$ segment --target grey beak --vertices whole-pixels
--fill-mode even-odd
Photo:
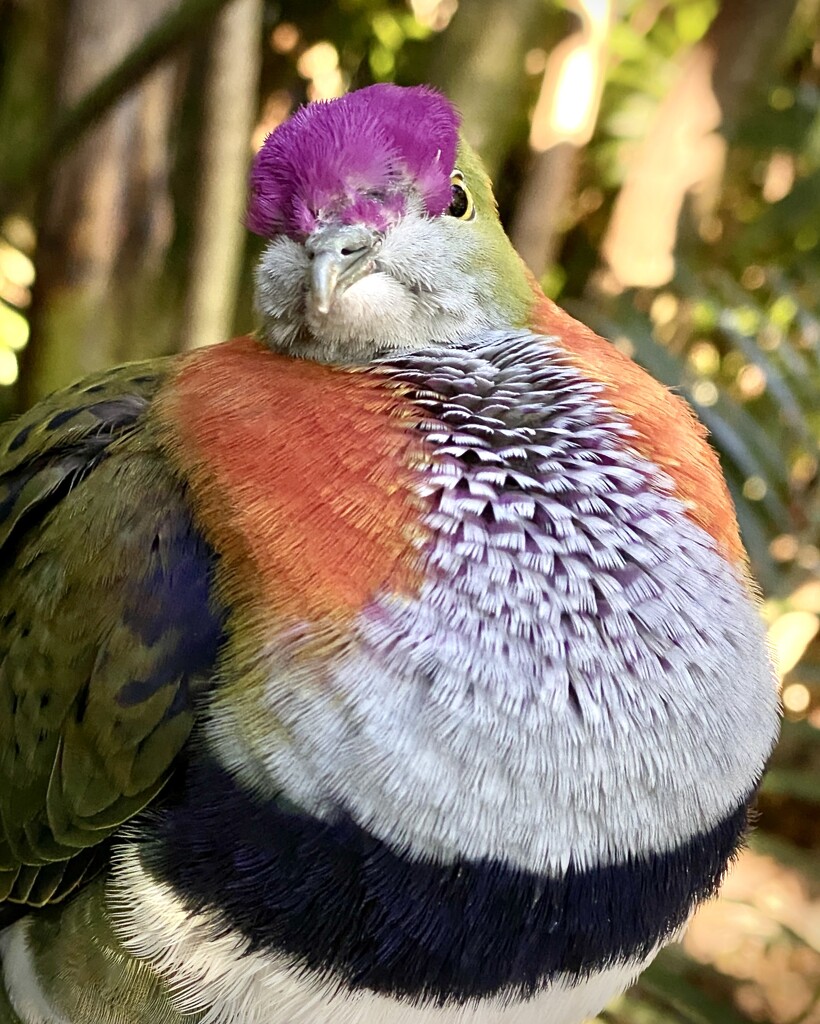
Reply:
[[[377,232],[361,225],[326,225],[318,228],[306,239],[305,246],[311,260],[309,275],[309,293],[314,309],[323,316],[328,313],[334,297],[341,294],[353,283],[373,271],[373,257],[380,245],[380,237]]]

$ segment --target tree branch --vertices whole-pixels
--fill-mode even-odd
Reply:
[[[14,193],[27,190],[40,182],[51,163],[149,72],[192,34],[208,26],[228,0],[181,0],[178,7],[158,22],[120,63],[100,80],[87,94],[70,108],[56,113],[50,129],[30,138],[30,145],[18,152],[17,156],[10,154],[5,172],[0,181],[0,212],[12,206]]]

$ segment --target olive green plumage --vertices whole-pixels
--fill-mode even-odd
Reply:
[[[129,955],[123,948],[113,929],[105,897],[105,879],[101,876],[94,880],[71,900],[58,906],[47,908],[28,921],[27,941],[43,992],[73,1024],[97,1024],[102,1020],[125,1024],[195,1024],[204,1014],[182,1014],[173,1008],[166,985],[145,963]],[[0,984],[0,1024],[19,1024],[19,1019],[5,999]],[[74,979],[71,985],[60,984],[66,976]]]
[[[122,368],[55,395],[0,432],[0,925],[16,916],[14,905],[40,906],[63,899],[98,867],[106,838],[155,796],[166,780],[170,764],[186,740],[193,722],[190,708],[172,709],[181,678],[140,695],[137,681],[150,678],[178,638],[172,628],[145,639],[134,626],[129,601],[141,600],[132,585],[134,576],[144,579],[167,558],[168,522],[184,502],[184,491],[160,456],[144,417],[159,383],[164,362]],[[123,683],[130,680],[137,690],[124,696]]]

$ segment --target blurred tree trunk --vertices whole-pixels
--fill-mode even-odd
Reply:
[[[68,22],[70,5],[58,0],[0,0],[0,189],[0,215],[23,210],[49,166],[139,82],[185,42],[204,31],[229,0],[177,0],[163,17],[156,20],[135,46],[70,107],[54,107],[54,71],[61,65],[57,55],[65,32],[63,22]],[[47,94],[50,103],[45,108],[40,99]],[[49,39],[55,46],[42,45]],[[11,65],[11,73],[2,65]]]
[[[578,27],[553,48],[547,62],[540,95],[533,113],[530,134],[530,157],[527,171],[518,194],[510,233],[514,246],[539,280],[547,267],[555,261],[561,237],[567,229],[577,181],[580,156],[595,129],[605,77],[609,35],[614,12],[611,0],[566,0],[578,18]]]
[[[510,233],[513,244],[521,257],[539,281],[549,266],[555,262],[561,240],[567,229],[567,211],[571,206],[576,187],[581,150],[571,142],[560,142],[544,151],[531,153],[528,168],[517,197]]]
[[[550,12],[543,0],[460,0],[457,12],[447,31],[440,37],[438,51],[429,71],[429,81],[446,93],[462,114],[466,138],[477,149],[491,177],[496,178],[519,131],[516,117],[523,116],[527,106],[528,81],[524,71],[524,59],[528,50],[545,39]]]
[[[10,5],[5,14],[5,30],[0,77],[0,166],[5,171],[27,147],[29,141],[47,131],[52,121],[56,92],[55,69],[58,65],[65,32],[65,9],[63,0],[39,0],[39,3],[21,3]],[[23,203],[15,206],[15,212],[31,216],[32,210]],[[2,207],[0,214],[8,212]]]
[[[751,94],[765,83],[796,6],[796,0],[725,0],[703,39],[693,47],[684,63],[678,80],[659,108],[653,129],[635,152],[601,249],[611,272],[606,283],[608,290],[631,286],[659,287],[669,281],[674,273],[674,256],[680,216],[687,193],[700,192],[700,214],[708,216],[723,175],[727,139],[731,139],[737,122]]]
[[[212,34],[207,73],[204,122],[202,133],[202,171],[195,213],[195,230],[186,308],[182,329],[182,347],[186,349],[213,344],[228,338],[232,330],[245,236],[243,223],[252,132],[257,113],[262,49],[261,44],[263,0],[233,0],[220,15]]]
[[[62,45],[64,13],[62,0],[40,0],[39,3],[8,3],[2,11],[2,50],[0,54],[0,168],[4,175],[30,140],[49,128],[54,108],[56,88],[55,71]],[[0,182],[0,230],[4,242],[10,235],[7,214],[12,212],[25,219],[26,230],[34,215],[33,194],[18,198],[11,209],[2,204],[2,182]],[[0,387],[0,420],[26,404],[22,395],[24,384],[19,378],[11,387]],[[24,300],[14,304],[22,311],[27,312],[28,295]],[[2,288],[4,300],[9,301],[7,290]],[[30,244],[26,248],[27,254],[31,252]]]
[[[169,173],[177,62],[162,65],[115,106],[51,171],[41,194],[38,229],[37,278],[32,324],[32,341],[26,353],[24,373],[26,404],[79,376],[124,360],[156,354],[171,347],[172,318],[162,271],[173,229]],[[146,0],[125,4],[115,0],[72,0],[67,8],[62,60],[58,76],[58,103],[63,109],[76,103],[142,39],[148,29],[174,5],[176,0]]]

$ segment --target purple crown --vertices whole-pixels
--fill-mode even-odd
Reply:
[[[345,222],[364,221],[382,228],[404,210],[404,193],[409,183],[420,196],[430,216],[442,213],[451,201],[450,176],[455,162],[459,118],[446,98],[428,87],[403,88],[381,83],[327,102],[316,102],[303,108],[271,134],[256,157],[250,175],[250,195],[247,222],[251,231],[266,237],[280,232],[303,237],[315,228],[319,213]]]

